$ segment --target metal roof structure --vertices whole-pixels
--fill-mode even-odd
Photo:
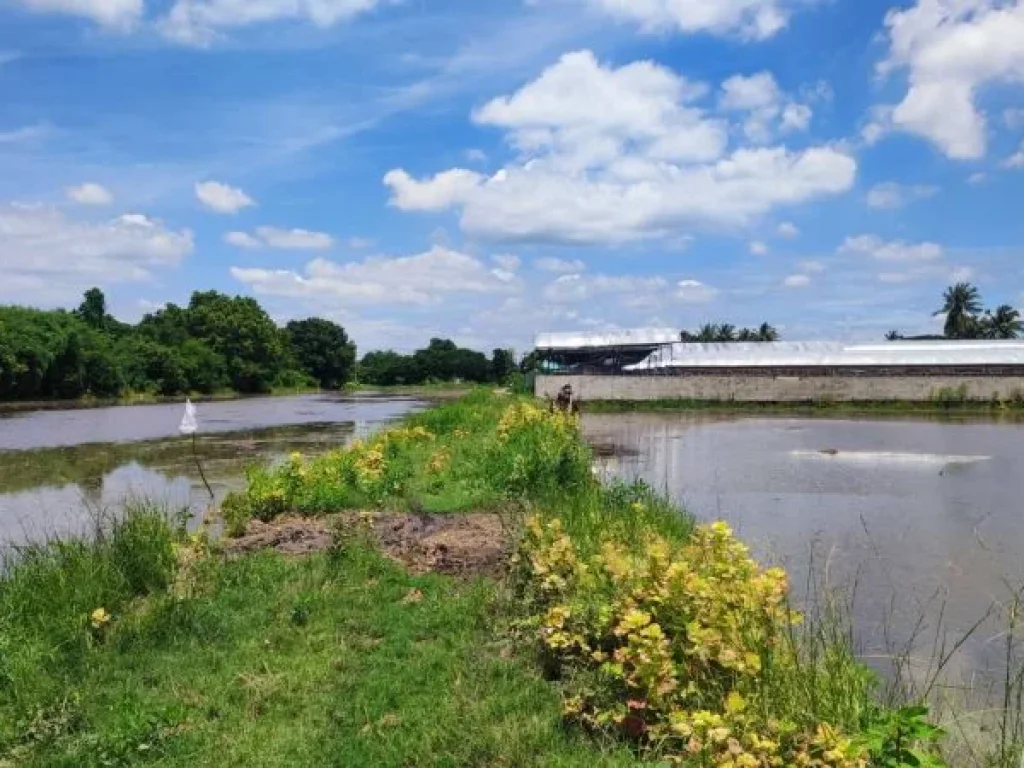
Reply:
[[[832,342],[714,343],[676,343],[664,345],[640,363],[623,367],[624,371],[640,371],[673,368],[758,368],[871,367],[945,367],[1024,366],[1024,341],[957,341],[889,342],[881,344],[848,344]]]
[[[561,351],[667,345],[680,341],[680,331],[676,329],[656,328],[648,328],[602,333],[543,333],[536,336],[535,349],[545,351],[557,350]]]

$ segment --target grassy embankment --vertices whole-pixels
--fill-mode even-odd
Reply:
[[[347,449],[308,461],[298,455],[277,471],[253,470],[248,490],[226,504],[225,515],[237,530],[252,516],[270,520],[284,513],[315,515],[347,509],[406,509],[451,513],[493,509],[517,531],[518,549],[506,580],[413,577],[378,553],[361,523],[340,517],[330,551],[301,560],[265,553],[226,560],[205,537],[183,537],[151,510],[135,510],[124,523],[107,525],[93,543],[52,544],[22,553],[0,586],[0,762],[34,765],[560,765],[839,766],[924,764],[934,733],[917,710],[892,711],[873,700],[874,677],[855,661],[837,622],[811,617],[801,623],[788,606],[784,573],[758,568],[724,525],[694,527],[690,519],[643,487],[601,488],[591,474],[591,457],[571,418],[550,414],[527,400],[481,393],[409,418],[404,426]]]

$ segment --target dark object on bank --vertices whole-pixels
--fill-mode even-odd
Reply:
[[[579,413],[579,403],[575,400],[571,385],[567,384],[562,387],[552,405],[552,410],[556,409],[565,413]]]

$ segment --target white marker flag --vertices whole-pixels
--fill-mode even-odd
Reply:
[[[195,406],[191,403],[190,399],[186,399],[185,409],[183,417],[178,431],[183,435],[194,435],[198,430],[197,412]]]

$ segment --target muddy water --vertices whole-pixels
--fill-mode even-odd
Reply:
[[[921,656],[927,656],[934,641],[951,643],[982,616],[989,604],[1007,599],[1007,585],[1024,583],[1024,425],[1017,423],[957,423],[911,420],[732,417],[708,415],[627,414],[585,416],[584,428],[590,440],[612,455],[601,460],[601,468],[609,477],[640,478],[673,496],[702,520],[723,519],[731,523],[762,559],[784,563],[792,573],[795,591],[803,593],[809,572],[854,592],[858,637],[866,653],[883,655],[911,640]],[[999,627],[990,622],[956,660],[964,675],[997,665],[1002,643],[993,638]]]
[[[97,511],[116,511],[126,498],[148,499],[198,515],[211,503],[195,463],[191,442],[176,434],[183,410],[180,404],[161,405],[12,413],[0,416],[0,543],[19,542],[47,535],[77,533],[86,528]],[[274,462],[296,450],[315,455],[369,433],[423,405],[415,400],[395,398],[346,398],[333,395],[305,396],[249,399],[198,405],[200,432],[195,450],[218,500],[244,482],[244,470],[248,465]]]

